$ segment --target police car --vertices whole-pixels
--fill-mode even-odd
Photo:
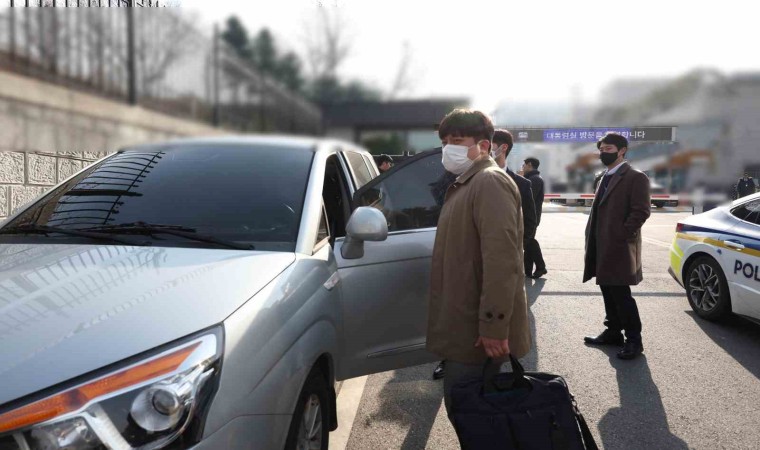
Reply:
[[[732,203],[686,219],[678,222],[675,237],[671,246],[669,272],[685,289],[691,307],[700,317],[710,320],[717,320],[731,312],[760,322],[760,193],[738,199]]]

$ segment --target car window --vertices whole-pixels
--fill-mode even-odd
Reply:
[[[356,179],[357,189],[362,187],[370,181],[373,177],[368,168],[361,154],[354,152],[344,152],[347,158]]]
[[[348,182],[345,177],[346,175],[338,159],[338,154],[333,154],[328,157],[325,168],[325,177],[323,187],[323,200],[330,237],[333,242],[335,238],[345,236],[345,226],[350,214],[350,199],[348,195]]]
[[[756,200],[747,204],[748,215],[745,220],[756,225],[760,225],[760,200]]]
[[[367,166],[370,170],[373,178],[379,175],[379,171],[378,171],[374,162],[370,156],[366,155],[364,155],[364,159]]]
[[[327,222],[324,203],[323,204],[319,227],[317,232],[317,236],[316,243],[319,244],[325,239],[329,238],[330,234],[329,229]]]
[[[755,200],[743,204],[739,206],[732,209],[731,212],[734,216],[742,220],[759,225],[760,225],[760,200]]]
[[[387,218],[390,232],[431,227],[436,227],[447,189],[457,177],[446,171],[441,162],[441,150],[432,150],[418,155],[397,167],[394,172],[369,184],[355,195],[355,206],[371,206],[379,209]]]
[[[144,222],[149,224],[176,225],[195,229],[196,233],[255,246],[259,250],[294,251],[300,222],[313,153],[306,149],[281,146],[219,145],[190,144],[128,150],[118,153],[83,172],[51,192],[4,227],[26,224],[79,229]],[[162,234],[151,242],[155,246],[182,246],[205,245],[194,241]],[[56,235],[50,241],[65,241],[63,237]],[[36,239],[46,238],[37,234]]]

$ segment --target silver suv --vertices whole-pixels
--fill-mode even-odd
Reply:
[[[432,361],[424,349],[429,267],[438,216],[451,177],[442,168],[439,150],[420,154],[380,176],[370,154],[352,144],[327,140],[275,137],[237,137],[177,141],[122,150],[79,172],[7,219],[0,232],[0,449],[56,450],[192,448],[207,449],[327,449],[329,432],[337,427],[335,381]]]

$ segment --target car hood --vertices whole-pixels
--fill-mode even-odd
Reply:
[[[221,322],[295,261],[294,253],[206,249],[44,244],[2,244],[0,248],[0,381],[0,405],[7,402],[105,366]]]

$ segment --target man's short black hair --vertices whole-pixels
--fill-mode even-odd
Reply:
[[[604,144],[614,145],[618,150],[628,147],[628,140],[623,136],[618,133],[612,132],[608,132],[603,137],[598,140],[597,144],[597,148],[600,149],[601,145]]]
[[[383,164],[387,162],[392,164],[394,162],[393,161],[392,157],[386,154],[380,154],[376,159],[376,163],[378,166]]]
[[[533,157],[529,157],[524,160],[525,163],[530,163],[533,168],[534,169],[538,169],[540,162],[537,158]]]
[[[494,133],[494,127],[490,118],[482,112],[468,109],[454,109],[443,118],[438,128],[438,134],[441,140],[449,136],[458,137],[472,137],[477,141],[486,140],[491,141]]]
[[[493,143],[499,146],[507,143],[507,148],[506,155],[508,156],[513,147],[513,136],[508,130],[504,129],[498,129],[494,131],[493,139]]]

